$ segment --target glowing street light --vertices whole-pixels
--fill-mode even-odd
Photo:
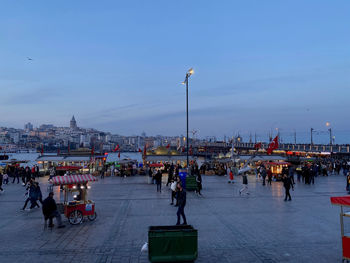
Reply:
[[[329,122],[326,122],[326,126],[329,127],[330,127],[328,130],[329,131],[330,139],[330,145],[332,145],[332,128],[331,130],[330,124]]]
[[[188,141],[189,133],[189,126],[188,109],[188,81],[190,76],[194,74],[194,72],[193,68],[190,68],[186,73],[186,75],[185,80],[181,83],[186,85],[186,124],[187,122],[186,129],[186,145],[187,166],[187,172],[188,174],[189,160],[189,139]]]

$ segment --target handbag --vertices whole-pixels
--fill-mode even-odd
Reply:
[[[177,183],[175,182],[174,181],[171,185],[171,189],[172,191],[176,191],[176,189]]]

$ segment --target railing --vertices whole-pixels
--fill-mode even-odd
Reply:
[[[343,153],[350,153],[350,145],[348,144],[338,145],[310,144],[283,144],[283,143],[279,145],[278,150],[302,151],[311,152],[324,152]],[[254,149],[255,145],[255,143],[236,143],[233,145],[237,148],[249,148]],[[262,143],[261,148],[266,149],[267,149],[269,144],[267,143]]]

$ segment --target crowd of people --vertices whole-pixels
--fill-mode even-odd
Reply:
[[[254,170],[242,168],[237,164],[222,167],[225,171],[229,184],[234,184],[241,174],[242,180],[242,186],[239,190],[239,195],[250,194],[248,187],[248,172],[255,171],[256,180],[261,180],[262,187],[266,187],[272,185],[272,181],[277,178],[281,180],[285,190],[284,201],[292,201],[291,190],[294,190],[296,183],[315,184],[316,178],[321,176],[346,175],[346,190],[350,193],[350,167],[347,161],[325,159],[312,162],[304,162],[298,165],[284,165],[280,175],[273,174],[271,166],[266,162],[259,165]],[[10,166],[0,173],[0,192],[4,192],[3,185],[9,184],[11,180],[13,184],[19,184],[20,178],[25,191],[25,201],[21,210],[31,210],[37,208],[42,207],[45,220],[49,220],[49,226],[53,226],[52,219],[56,217],[59,227],[63,225],[52,193],[43,201],[42,193],[39,184],[36,180],[38,173],[38,166],[32,167],[34,168]],[[150,182],[156,184],[156,191],[162,193],[163,173],[167,174],[166,185],[170,191],[170,205],[177,207],[177,224],[180,224],[182,219],[183,224],[187,224],[185,213],[186,199],[185,181],[181,174],[183,167],[179,164],[170,163],[160,167],[145,167]],[[188,170],[190,176],[195,178],[197,186],[195,192],[198,196],[202,196],[202,175],[206,168],[204,164],[200,169],[195,161],[190,166]],[[55,175],[55,170],[50,171],[50,179]]]

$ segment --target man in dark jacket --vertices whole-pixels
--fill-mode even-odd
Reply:
[[[180,216],[182,216],[183,220],[183,225],[187,225],[186,217],[184,213],[184,208],[186,204],[186,192],[183,188],[180,182],[177,184],[178,190],[177,196],[178,202],[177,218],[177,222],[176,225],[180,225]]]
[[[53,199],[54,193],[52,192],[50,192],[48,197],[43,201],[42,209],[45,220],[49,219],[49,227],[53,227],[53,217],[57,217],[56,218],[58,224],[58,228],[66,227],[62,224],[61,216],[59,212],[57,210],[57,206],[55,200]]]
[[[294,191],[294,187],[292,181],[290,177],[286,175],[284,175],[283,179],[282,179],[285,190],[285,197],[284,201],[287,201],[287,197],[289,198],[288,200],[291,201],[290,188],[291,188],[291,186]]]
[[[162,174],[160,170],[158,170],[155,176],[155,178],[157,186],[157,193],[158,191],[161,192],[162,176]]]

